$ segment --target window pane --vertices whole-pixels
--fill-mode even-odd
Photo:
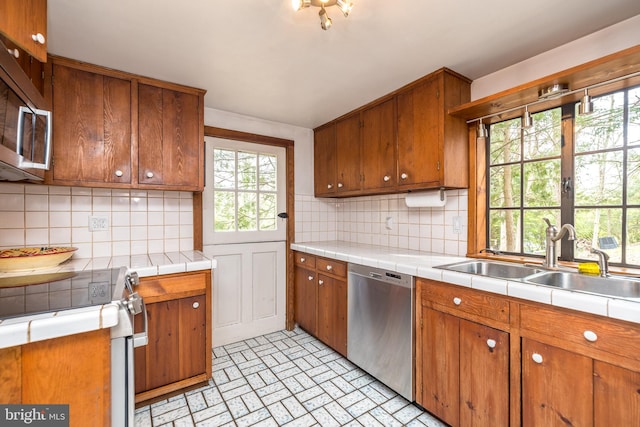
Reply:
[[[554,109],[545,111],[538,113],[532,115],[533,121],[533,125],[529,128],[524,130],[524,160],[559,156],[561,153],[561,108]]]
[[[276,199],[276,194],[270,193],[262,193],[259,197],[260,205],[259,214],[259,226],[260,230],[277,230],[276,216],[277,214],[276,210],[277,206]]]
[[[253,231],[257,230],[257,194],[250,192],[238,192],[238,231]]]
[[[213,167],[214,173],[214,188],[232,189],[235,188],[235,152],[226,150],[216,149],[214,151],[214,163]]]
[[[620,246],[622,234],[622,209],[575,209],[575,226],[578,240],[576,245],[575,258],[586,259],[597,259],[597,256],[589,253],[591,247],[600,248],[599,239],[607,237],[615,239],[617,243],[617,247],[604,249],[610,257],[610,262],[621,263],[621,248]]]
[[[613,94],[602,96],[597,98],[593,98],[594,108],[594,112],[590,114],[582,116],[578,114],[578,103],[576,107],[575,134],[576,146],[575,151],[576,153],[593,151],[623,146],[623,132],[624,92],[618,92]]]
[[[627,170],[627,204],[632,205],[640,205],[640,149],[628,149]]]
[[[628,110],[628,131],[627,140],[629,145],[633,145],[640,144],[640,88],[632,89],[628,94],[628,101],[629,105]]]
[[[254,153],[238,152],[238,189],[245,190],[256,190],[257,184],[257,155]]]
[[[560,206],[561,200],[561,190],[560,186],[561,180],[561,171],[560,158],[546,161],[529,162],[524,164],[524,204],[529,207],[552,206]]]
[[[627,209],[627,230],[626,234],[627,238],[626,243],[626,264],[640,265],[640,209]]]
[[[276,171],[277,167],[277,157],[274,155],[270,155],[261,154],[259,157],[259,189],[262,191],[277,191],[277,175]]]
[[[622,201],[623,171],[622,166],[622,151],[614,151],[587,155],[580,155],[575,157],[575,206],[603,205],[620,205]]]
[[[545,250],[546,230],[547,226],[544,217],[559,228],[560,218],[560,209],[545,209],[537,210],[524,210],[524,238],[523,251],[528,254],[545,255]]]
[[[520,228],[520,212],[517,210],[491,210],[489,216],[489,222],[490,226],[489,235],[489,245],[491,248],[506,252],[520,252],[519,232]]]
[[[520,164],[515,165],[495,166],[490,168],[490,207],[516,207],[520,206],[520,173]]]
[[[229,191],[216,191],[214,194],[214,231],[235,231],[236,227],[235,218],[235,192]]]
[[[490,164],[497,164],[508,163],[520,160],[521,156],[520,152],[521,142],[521,123],[520,118],[494,124],[490,126]]]

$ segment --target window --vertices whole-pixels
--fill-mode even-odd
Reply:
[[[561,258],[565,260],[595,259],[589,252],[591,247],[603,249],[610,255],[610,262],[625,265],[640,265],[640,86],[594,98],[594,112],[589,115],[578,115],[578,104],[571,104],[533,114],[534,126],[522,130],[520,117],[491,125],[487,142],[487,242],[490,247],[507,253],[544,256],[545,226],[543,218],[547,218],[558,227],[565,222],[575,225],[578,237],[575,245],[562,241]]]
[[[277,155],[217,148],[214,151],[213,180],[213,210],[214,228],[215,232],[256,231],[276,230],[277,200]]]

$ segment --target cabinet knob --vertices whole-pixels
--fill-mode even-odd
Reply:
[[[454,304],[459,306],[461,304],[462,300],[460,299],[461,298],[455,297],[454,296],[453,301]]]
[[[533,353],[532,356],[532,360],[536,363],[541,364],[543,361],[543,356],[537,353]]]
[[[492,339],[488,339],[487,342],[487,346],[492,349],[496,347],[496,341]]]
[[[39,33],[32,35],[32,39],[37,43],[44,45],[45,43],[45,38],[43,34]]]
[[[400,176],[402,180],[404,180],[408,178],[408,174],[406,173],[402,173],[401,176]]]
[[[195,309],[199,308],[199,304],[200,306],[199,302],[194,302],[192,305],[193,308]]]
[[[153,178],[154,176],[153,172],[150,171],[146,173],[146,177],[149,178]]]
[[[383,178],[384,182],[389,182],[391,178],[389,175],[385,175]]]
[[[308,280],[311,281],[313,281],[314,277],[313,279],[313,276],[309,275],[311,276],[308,276]]]
[[[116,169],[115,174],[118,177],[122,177],[123,175],[123,171],[121,170],[117,170]]]
[[[302,257],[300,259],[301,264],[302,262],[303,264],[306,260],[306,258]]]
[[[592,331],[588,330],[584,331],[583,335],[586,340],[590,342],[596,342],[598,337],[596,333]]]
[[[338,185],[338,188],[342,188],[343,186],[343,184],[341,183],[336,184]]]
[[[333,188],[333,184],[328,184],[327,187],[327,189],[332,189]]]
[[[332,265],[327,265],[326,268],[329,272],[330,271],[333,269]]]
[[[319,280],[318,284],[319,282],[319,285],[323,285],[324,283],[324,281],[323,280]]]
[[[8,53],[16,58],[16,59],[19,58],[20,54],[19,50],[17,49],[7,49]]]

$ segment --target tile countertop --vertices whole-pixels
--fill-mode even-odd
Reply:
[[[117,326],[119,304],[112,302],[107,304],[8,318],[0,321],[0,349],[53,338]],[[101,269],[118,268],[124,266],[138,273],[139,277],[144,277],[212,269],[217,267],[217,261],[207,257],[197,250],[165,253],[97,258],[72,258],[56,267],[32,272],[40,274],[62,272],[76,272]],[[22,271],[18,273],[0,273],[0,277],[22,276],[29,273]],[[11,288],[0,288],[0,297],[9,292]]]
[[[338,241],[325,241],[323,242],[308,242],[291,244],[291,249],[302,252],[352,263],[379,268],[420,277],[449,283],[518,298],[632,322],[640,323],[640,302],[632,300],[614,298],[515,281],[499,279],[432,268],[436,266],[469,260],[471,258],[433,253]]]

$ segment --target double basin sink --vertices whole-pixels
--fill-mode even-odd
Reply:
[[[590,276],[568,271],[548,270],[531,266],[484,260],[474,260],[439,266],[435,268],[508,280],[512,280],[564,289],[574,291],[578,291],[619,298],[636,299],[640,300],[640,279],[613,275],[605,278],[597,276]]]

